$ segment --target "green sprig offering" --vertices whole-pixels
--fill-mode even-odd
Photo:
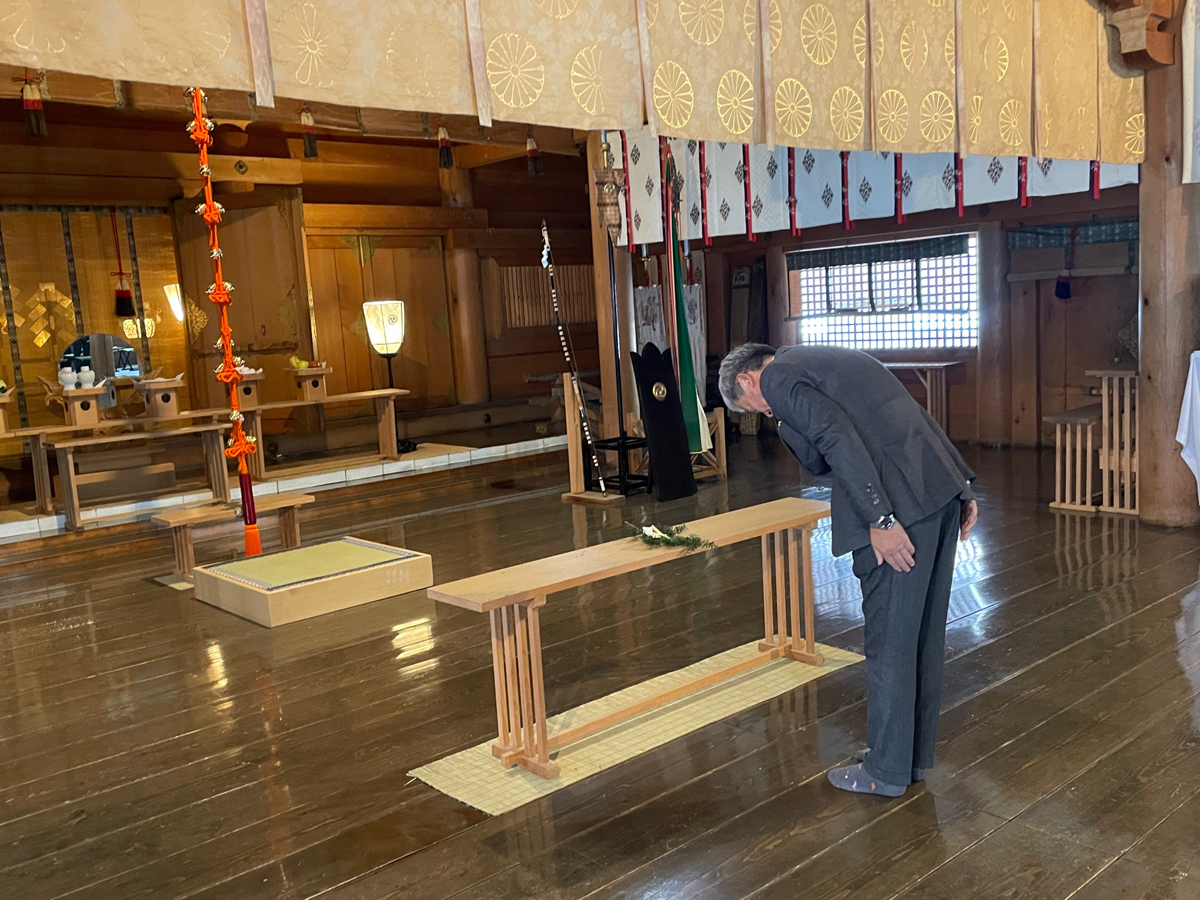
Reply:
[[[705,540],[694,534],[687,533],[685,525],[667,526],[651,525],[642,528],[626,521],[627,532],[630,536],[639,538],[645,545],[653,547],[684,547],[689,553],[701,550],[716,549],[716,544],[711,541]]]

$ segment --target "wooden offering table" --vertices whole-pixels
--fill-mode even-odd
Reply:
[[[944,430],[948,432],[948,384],[945,372],[963,363],[955,361],[925,362],[884,362],[885,367],[894,371],[912,371],[926,391],[925,408]]]
[[[223,435],[231,426],[223,422],[179,428],[90,437],[56,441],[47,445],[57,456],[63,503],[65,528],[78,531],[82,526],[82,513],[79,495],[79,484],[95,478],[109,477],[107,472],[80,475],[76,470],[76,451],[83,450],[95,451],[118,448],[134,442],[149,442],[188,436],[198,436],[203,440],[208,483],[214,499],[224,503],[230,500],[227,463],[224,453]]]
[[[399,459],[395,404],[395,399],[410,392],[403,389],[379,389],[368,391],[327,396],[314,399],[300,399],[262,403],[251,409],[243,409],[244,426],[248,434],[254,437],[260,450],[246,458],[253,479],[261,481],[267,477],[266,464],[263,451],[262,414],[269,411],[307,406],[317,406],[322,407],[339,404],[360,403],[369,400],[374,400],[378,431],[378,458],[386,460]]]
[[[556,777],[560,769],[549,757],[552,750],[782,657],[818,666],[824,662],[815,645],[811,543],[811,532],[829,513],[829,504],[817,501],[787,498],[687,523],[686,530],[721,547],[758,538],[762,547],[764,635],[756,657],[549,736],[547,729],[539,608],[546,603],[546,595],[678,559],[688,554],[679,547],[649,547],[635,537],[618,540],[436,586],[426,591],[432,600],[490,615],[498,738],[492,753],[505,765],[519,765],[544,778]]]
[[[1096,461],[1094,442],[1094,428],[1101,420],[1101,404],[1093,405],[1044,416],[1042,422],[1055,425],[1055,500],[1049,504],[1050,508],[1081,512],[1094,512],[1096,508],[1093,483]]]
[[[0,438],[7,437],[11,435],[8,418],[9,407],[16,395],[15,391],[9,390],[0,394]]]

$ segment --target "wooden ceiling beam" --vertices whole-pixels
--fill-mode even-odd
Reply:
[[[456,147],[453,152],[455,166],[461,169],[473,169],[525,156],[527,149],[523,146],[474,145],[469,144]]]
[[[1120,51],[1126,64],[1139,69],[1148,69],[1173,65],[1175,61],[1175,29],[1170,28],[1172,18],[1182,12],[1183,2],[1175,0],[1102,0],[1107,23],[1117,29],[1119,35]]]
[[[454,229],[487,228],[487,211],[482,209],[449,207],[400,206],[304,203],[305,229],[350,229],[357,233],[375,229],[424,230],[443,231]]]
[[[0,173],[10,174],[91,176],[98,179],[127,177],[167,179],[190,183],[199,180],[197,156],[191,153],[166,153],[27,145],[15,146],[9,145],[0,154]],[[212,154],[209,158],[213,182],[232,181],[268,184],[300,184],[303,180],[301,163],[297,160],[276,158]]]

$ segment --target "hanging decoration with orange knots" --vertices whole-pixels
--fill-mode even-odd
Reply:
[[[246,458],[257,450],[254,437],[246,434],[238,398],[244,362],[235,355],[228,315],[233,286],[223,279],[222,252],[219,246],[217,228],[225,209],[214,200],[208,154],[212,141],[213,122],[207,118],[205,108],[206,95],[199,87],[187,90],[192,105],[193,119],[188,127],[189,135],[199,150],[199,169],[203,185],[203,202],[195,209],[208,226],[210,253],[212,259],[215,281],[208,289],[208,297],[219,309],[220,337],[214,348],[223,355],[215,374],[218,381],[226,385],[230,401],[230,419],[232,427],[224,454],[237,462],[245,531],[245,547],[247,555],[261,554],[261,539],[257,524],[251,479]]]

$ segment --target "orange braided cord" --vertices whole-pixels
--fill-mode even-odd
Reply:
[[[216,379],[227,386],[231,409],[232,430],[225,452],[227,457],[237,460],[239,472],[246,471],[245,457],[256,451],[255,439],[247,435],[244,430],[237,389],[243,378],[238,368],[242,361],[234,356],[231,328],[228,317],[232,286],[225,281],[222,269],[222,254],[218,242],[217,227],[222,217],[223,207],[214,201],[207,149],[212,145],[212,122],[207,119],[204,107],[205,96],[201,88],[191,88],[189,92],[192,104],[193,118],[187,129],[199,152],[199,168],[203,185],[204,202],[196,209],[208,226],[210,253],[213,263],[215,282],[208,290],[209,299],[219,308],[220,334],[219,346],[222,352],[222,361],[216,372]]]

